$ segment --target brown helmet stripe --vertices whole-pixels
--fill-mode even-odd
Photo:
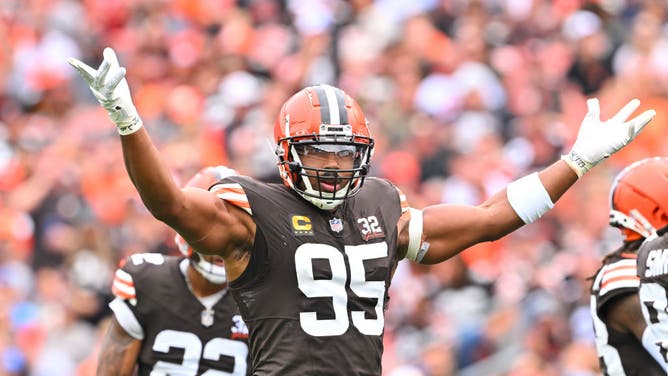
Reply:
[[[321,124],[330,124],[330,105],[325,92],[324,86],[318,85],[313,87],[318,99],[319,105],[320,103]]]

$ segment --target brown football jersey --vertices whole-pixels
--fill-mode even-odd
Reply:
[[[631,294],[638,294],[639,279],[636,274],[636,261],[637,255],[633,253],[623,253],[614,257],[610,257],[598,271],[594,279],[591,290],[591,302],[590,306],[593,322],[600,367],[603,375],[643,375],[652,376],[665,375],[662,369],[645,349],[640,341],[631,333],[618,331],[606,323],[605,318],[606,311],[616,300]]]
[[[640,278],[639,296],[644,318],[649,328],[654,334],[655,341],[654,345],[659,351],[664,361],[664,368],[668,368],[668,232],[668,227],[658,230],[658,236],[647,240],[642,244],[638,251],[637,274]]]
[[[386,308],[391,278],[399,259],[397,252],[397,222],[406,204],[397,188],[385,180],[368,178],[358,195],[349,199],[332,212],[320,210],[283,185],[262,183],[245,177],[229,177],[211,188],[219,197],[244,209],[251,214],[258,227],[249,266],[239,278],[231,283],[230,289],[250,330],[251,356],[251,375],[380,375],[383,346],[384,313]]]
[[[132,337],[143,340],[138,361],[138,375],[200,375],[210,370],[227,375],[246,375],[248,355],[248,330],[231,295],[226,292],[209,310],[190,292],[182,271],[187,265],[187,260],[181,257],[166,256],[156,253],[138,253],[130,256],[116,273],[112,289],[117,298],[110,304],[118,321]]]

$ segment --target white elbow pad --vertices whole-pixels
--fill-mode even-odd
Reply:
[[[507,189],[507,198],[512,208],[523,221],[527,224],[531,223],[538,219],[544,214],[555,206],[540,179],[535,172],[508,184]]]
[[[409,208],[410,212],[410,219],[408,231],[409,231],[409,242],[406,255],[406,258],[419,263],[423,258],[429,247],[429,242],[422,242],[423,226],[423,214],[422,210],[411,208]]]

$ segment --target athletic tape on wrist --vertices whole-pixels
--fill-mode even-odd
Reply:
[[[512,208],[523,221],[527,224],[531,223],[538,219],[545,213],[551,209],[554,205],[540,179],[537,173],[533,173],[508,184],[507,189],[507,198]]]
[[[578,176],[578,178],[582,177],[583,175],[595,165],[582,159],[579,154],[572,150],[569,154],[562,155],[561,157]]]
[[[118,133],[123,136],[131,134],[135,132],[140,129],[143,125],[142,121],[139,117],[135,117],[132,121],[126,124],[115,124],[117,125]]]
[[[425,252],[420,252],[421,248],[423,228],[423,214],[422,210],[411,208],[409,208],[410,212],[409,233],[409,242],[406,257],[407,258],[414,261],[420,262]]]

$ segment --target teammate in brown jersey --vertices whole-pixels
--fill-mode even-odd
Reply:
[[[643,345],[652,353],[658,352],[661,365],[668,375],[668,158],[658,157],[641,161],[637,169],[643,168],[644,175],[636,191],[646,209],[643,214],[646,221],[645,225],[653,232],[656,228],[656,233],[649,235],[638,250],[637,267],[637,274],[640,279],[639,290],[640,306],[647,329],[651,334],[650,338],[643,341]]]
[[[248,330],[232,297],[228,292],[225,269],[221,263],[216,263],[215,256],[203,256],[193,251],[178,234],[175,239],[183,257],[167,256],[156,253],[141,253],[130,255],[116,272],[112,287],[112,291],[116,297],[110,304],[113,314],[110,326],[101,348],[97,371],[97,376],[109,376],[136,375],[199,375],[206,372],[218,374],[245,376],[248,369]],[[207,188],[220,179],[235,172],[222,166],[202,168],[185,186]]]
[[[173,228],[200,252],[223,256],[235,298],[250,329],[251,373],[257,375],[380,375],[385,302],[395,264],[403,258],[428,264],[442,262],[477,243],[497,239],[544,215],[562,194],[596,163],[625,146],[656,115],[652,109],[629,119],[640,103],[633,99],[608,121],[600,121],[598,99],[587,100],[588,110],[571,151],[545,169],[517,180],[479,206],[438,204],[419,210],[410,207],[391,183],[380,179],[366,178],[374,145],[364,114],[356,101],[338,88],[327,85],[310,86],[289,97],[278,115],[274,130],[279,170],[285,186],[267,185],[248,178],[229,178],[209,190],[183,189],[173,182],[168,166],[164,165],[132,102],[127,82],[113,50],[107,47],[102,64],[97,70],[75,59],[68,60],[84,78],[119,130],[127,171],[150,213]]]
[[[640,280],[636,272],[637,251],[644,240],[652,235],[663,222],[662,215],[668,214],[663,208],[668,209],[668,158],[650,158],[635,163],[622,170],[614,180],[610,195],[610,225],[620,229],[624,238],[622,246],[605,257],[593,280],[591,292],[591,310],[601,371],[605,376],[650,375],[666,375],[658,360],[662,363],[659,348],[653,345],[654,337],[644,321],[638,294]]]

